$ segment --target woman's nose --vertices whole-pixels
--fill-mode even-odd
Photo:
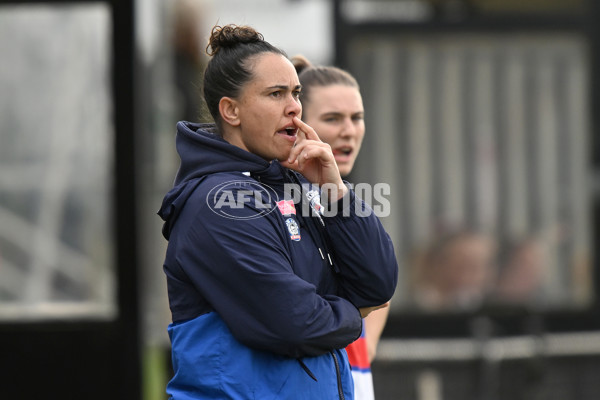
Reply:
[[[300,115],[301,111],[302,111],[302,107],[298,99],[293,96],[290,96],[290,101],[289,101],[287,106],[286,113],[288,115],[296,116]]]
[[[343,127],[342,129],[341,136],[355,136],[357,132],[357,128],[351,118],[345,118],[344,121]]]

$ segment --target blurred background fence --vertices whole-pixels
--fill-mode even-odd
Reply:
[[[410,261],[411,252],[439,237],[458,231],[471,230],[508,243],[529,238],[538,242],[544,257],[544,270],[540,272],[540,294],[536,301],[543,307],[588,305],[592,295],[590,209],[592,171],[589,153],[589,64],[586,40],[571,33],[455,33],[362,35],[349,42],[349,68],[359,77],[366,106],[368,136],[353,178],[360,182],[389,182],[394,191],[389,198],[394,210],[385,222],[395,240],[399,259]],[[411,295],[409,261],[401,278],[400,303],[415,299],[401,299]]]

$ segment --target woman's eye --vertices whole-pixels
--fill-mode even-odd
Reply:
[[[270,95],[273,97],[277,98],[281,96],[281,92],[279,91],[274,91],[276,92],[272,92]]]
[[[301,94],[301,92],[299,91],[295,91],[294,90],[293,95],[295,99],[299,99]]]

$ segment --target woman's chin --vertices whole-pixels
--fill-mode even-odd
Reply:
[[[353,166],[352,164],[346,164],[344,165],[338,165],[338,168],[341,176],[344,177],[350,174],[351,171]]]

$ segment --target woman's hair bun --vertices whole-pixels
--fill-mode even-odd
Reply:
[[[211,33],[206,51],[208,55],[213,56],[222,48],[231,48],[241,44],[254,43],[264,41],[263,35],[250,26],[239,26],[231,24],[223,26],[215,26]]]
[[[292,57],[291,60],[292,63],[295,68],[298,75],[303,71],[312,67],[314,66],[311,63],[305,56],[299,54]]]

